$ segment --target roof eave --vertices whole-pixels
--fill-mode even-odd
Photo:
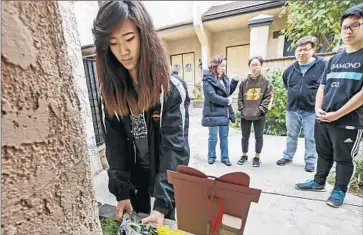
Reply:
[[[265,10],[273,9],[281,7],[285,5],[285,1],[278,1],[274,2],[270,2],[263,4],[255,5],[244,8],[237,9],[226,12],[222,12],[214,14],[202,16],[202,22],[205,22],[220,19],[236,16],[243,14],[250,13],[258,11]]]
[[[184,23],[183,23],[176,25],[169,26],[157,29],[156,31],[159,33],[165,33],[177,30],[179,30],[187,28],[193,27],[193,22],[186,22]]]

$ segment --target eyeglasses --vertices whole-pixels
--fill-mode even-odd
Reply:
[[[345,32],[349,29],[351,30],[349,31],[354,31],[359,29],[361,24],[362,26],[363,24],[363,23],[355,22],[357,23],[354,23],[349,26],[345,26],[341,27],[341,31],[344,32]]]
[[[297,52],[298,54],[302,54],[304,51],[304,53],[308,53],[312,48],[307,48],[309,49],[298,49]]]

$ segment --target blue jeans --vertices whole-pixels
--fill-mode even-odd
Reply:
[[[218,139],[218,131],[219,133],[220,144],[221,154],[221,159],[222,161],[227,160],[229,160],[228,151],[228,140],[229,126],[218,126],[216,127],[209,127],[208,151],[208,160],[215,160],[216,158],[216,147]]]
[[[283,154],[284,159],[292,160],[296,151],[298,143],[298,138],[302,129],[303,129],[305,140],[305,154],[304,158],[306,164],[309,163],[315,164],[317,156],[316,149],[314,134],[315,121],[316,117],[315,113],[311,112],[297,111],[287,111],[286,116],[287,139],[286,144],[286,148]]]

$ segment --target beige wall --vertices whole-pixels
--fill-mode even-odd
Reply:
[[[209,9],[214,6],[227,4],[236,1],[142,1],[153,20],[154,24],[157,29],[171,25],[179,24],[185,22],[193,22],[193,13],[195,5],[199,5],[201,9],[201,14],[202,14]]]
[[[50,1],[2,1],[2,53],[1,68],[2,84],[1,88],[2,96],[2,124],[1,193],[1,228],[2,234],[13,235],[44,234],[101,234],[96,204],[92,191],[89,162],[87,160],[87,147],[86,132],[83,128],[84,100],[87,95],[81,96],[80,91],[73,68],[83,64],[77,57],[81,55],[79,44],[77,50],[73,47],[71,52],[66,38],[77,35],[74,12],[67,8],[59,7],[74,3]]]
[[[245,29],[240,29],[222,32],[214,33],[212,35],[212,56],[214,56],[218,54],[226,55],[226,47],[231,46],[241,45],[245,44],[249,44],[250,29],[248,28],[243,28]]]
[[[151,16],[153,20],[154,26],[157,28],[165,27],[165,26],[177,24],[183,22],[192,22],[193,18],[193,1],[142,1],[148,12]]]
[[[280,31],[286,27],[286,21],[287,19],[285,15],[282,19],[281,17],[275,16],[272,24],[270,25],[269,30],[268,50],[267,53],[267,59],[277,58],[278,56],[278,38],[273,39],[273,32],[278,31]]]
[[[201,46],[197,36],[193,36],[192,38],[174,41],[166,41],[166,46],[169,63],[170,65],[170,56],[172,55],[184,53],[194,52],[194,57],[195,61],[194,65],[195,71],[194,79],[195,77],[195,82],[201,81],[201,74],[199,68],[199,58],[201,58]]]

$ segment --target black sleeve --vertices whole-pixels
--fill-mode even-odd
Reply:
[[[230,94],[228,95],[232,95],[236,89],[238,84],[238,80],[233,79],[231,80],[230,89]]]
[[[104,107],[102,100],[99,102],[100,112],[103,118],[103,130],[106,153],[106,157],[109,165],[108,173],[109,181],[108,187],[110,192],[115,195],[117,201],[129,199],[130,190],[132,187],[130,183],[130,171],[127,162],[127,156],[125,155],[127,152],[127,139],[125,131],[121,128],[123,125],[121,118],[114,117],[110,117]]]
[[[267,113],[268,109],[269,106],[271,101],[273,89],[273,85],[272,84],[268,79],[267,82],[266,88],[264,92],[262,101],[260,107],[259,107],[261,111],[265,114]]]
[[[239,112],[240,110],[241,112],[244,107],[244,92],[243,88],[244,84],[244,81],[245,80],[241,81],[239,89],[238,98],[238,102],[237,104],[239,105],[237,105]]]
[[[154,204],[154,209],[166,215],[171,210],[175,207],[174,189],[171,184],[168,183],[166,171],[169,170],[176,171],[177,166],[182,165],[188,165],[190,156],[188,137],[189,123],[189,110],[190,99],[187,90],[186,84],[182,81],[175,78],[171,78],[172,82],[172,87],[170,92],[165,101],[161,118],[161,127],[160,156],[159,171],[156,178],[154,190],[155,203]]]
[[[287,70],[284,70],[282,77],[284,85],[286,89],[288,88],[288,84],[287,83],[288,79],[287,75],[288,77],[288,70],[290,68],[285,69]]]

